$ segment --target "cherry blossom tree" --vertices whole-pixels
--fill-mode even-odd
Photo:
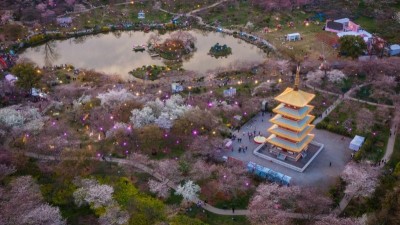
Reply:
[[[45,120],[47,120],[47,117],[42,117],[38,109],[27,106],[15,105],[0,109],[0,124],[5,126],[16,131],[27,131],[38,132],[43,128]]]
[[[351,218],[342,218],[337,216],[333,214],[329,214],[329,215],[323,217],[315,222],[315,225],[361,225],[361,224],[358,220]]]
[[[97,99],[98,97],[101,101],[101,105],[107,107],[112,107],[120,104],[133,99],[135,98],[135,96],[127,90],[123,88],[124,89],[116,90],[114,89],[107,92],[98,94]]]
[[[113,127],[106,132],[106,138],[110,138],[115,137],[116,134],[120,132],[124,133],[122,134],[127,134],[131,132],[132,129],[130,125],[125,123],[124,123],[119,122],[115,123]]]
[[[176,195],[180,195],[187,201],[193,201],[197,199],[198,197],[198,193],[199,193],[201,189],[199,185],[195,184],[193,181],[189,180],[183,185],[179,185],[175,193]]]
[[[73,6],[75,4],[76,0],[65,0],[66,4],[70,6]]]
[[[344,170],[341,176],[347,184],[345,191],[346,194],[357,196],[368,196],[373,193],[378,183],[379,169],[368,164],[364,162],[359,163],[351,162],[346,165]]]
[[[47,7],[47,5],[43,3],[39,3],[41,4],[36,5],[36,9],[40,11],[41,12],[42,12],[46,11]]]
[[[217,166],[214,164],[209,164],[202,160],[197,160],[193,165],[190,173],[190,177],[194,179],[196,181],[203,180],[208,178],[217,170]]]
[[[132,110],[132,115],[130,119],[133,124],[135,128],[140,128],[149,124],[153,123],[156,119],[157,118],[153,115],[153,111],[149,106],[148,108],[147,106],[140,110],[136,109]]]
[[[175,181],[179,181],[181,177],[179,175],[179,166],[177,161],[172,159],[164,159],[166,160],[156,161],[155,162],[155,171],[161,175],[162,176]]]
[[[129,220],[129,213],[126,211],[121,209],[118,205],[119,204],[112,204],[111,206],[107,207],[105,213],[103,214],[99,217],[99,221],[100,225],[118,225],[127,224]]]
[[[4,179],[3,178],[16,172],[16,168],[13,166],[9,166],[4,164],[0,164],[0,181]]]
[[[156,125],[160,127],[160,128],[169,129],[173,126],[173,121],[169,114],[165,112],[164,112],[154,121]]]
[[[50,206],[50,205],[46,203],[40,205],[22,217],[22,224],[26,224],[26,225],[30,224],[35,225],[35,224],[48,225],[52,225],[56,224],[58,225],[62,225],[66,224],[65,220],[61,217],[61,214],[59,208],[57,207]]]
[[[90,102],[91,100],[91,96],[89,95],[82,95],[82,96],[75,100],[73,100],[73,108],[76,109],[77,109],[86,103]]]
[[[109,205],[112,201],[112,195],[114,191],[112,187],[108,185],[104,185],[98,184],[97,180],[91,179],[82,179],[80,180],[76,180],[75,182],[77,186],[81,186],[73,194],[74,199],[76,204],[80,206],[86,203],[91,205],[95,209],[100,207]]]
[[[134,127],[139,128],[149,124],[155,123],[158,126],[162,128],[167,129],[171,128],[173,124],[173,121],[182,116],[186,112],[192,108],[189,106],[184,104],[184,99],[179,95],[172,95],[171,97],[163,102],[159,99],[152,101],[147,102],[144,107],[140,110],[136,109],[132,110],[132,115],[130,119],[134,126]]]
[[[225,166],[221,166],[217,167],[218,169],[216,172],[217,175],[218,189],[222,192],[229,196],[233,197],[237,197],[238,192],[247,190],[251,185],[250,179],[247,176],[247,174],[242,164],[236,164],[238,165]]]
[[[265,183],[258,186],[255,194],[249,204],[250,215],[249,213],[248,217],[252,224],[270,225],[271,224],[288,224],[288,219],[285,214],[283,210],[283,203],[288,202],[296,202],[295,196],[301,191],[298,187],[292,186],[288,187],[283,185],[282,187],[275,183]]]
[[[152,193],[154,193],[160,198],[167,199],[170,195],[170,189],[167,184],[163,182],[159,182],[155,180],[151,179],[150,179],[148,183],[149,189]]]
[[[53,207],[44,202],[39,186],[31,176],[21,176],[13,180],[8,184],[9,188],[2,190],[0,187],[0,213],[1,217],[0,222],[5,225],[24,224],[38,224],[49,225],[58,224],[62,225],[66,224],[62,218],[59,210],[57,207]]]

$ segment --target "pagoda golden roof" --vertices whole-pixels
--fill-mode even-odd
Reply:
[[[286,90],[276,97],[275,96],[275,100],[279,101],[279,102],[283,103],[297,107],[303,107],[307,105],[315,96],[315,95],[310,93],[299,90],[296,90],[292,88],[288,87]]]
[[[267,142],[275,146],[277,146],[283,149],[294,152],[298,153],[302,152],[305,147],[313,140],[314,136],[313,134],[308,134],[302,141],[297,143],[293,143],[289,141],[283,139],[279,137],[274,134],[272,134],[267,138]]]
[[[298,110],[287,107],[286,105],[282,103],[272,110],[272,111],[277,114],[281,114],[281,115],[299,120],[300,120],[306,116],[308,114],[314,109],[314,106],[308,105],[299,109]]]
[[[269,120],[270,122],[277,125],[294,131],[299,132],[303,131],[311,122],[312,121],[314,120],[315,116],[309,115],[307,115],[302,119],[298,121],[293,121],[295,120],[288,119],[279,114],[278,114],[273,117],[273,118]]]
[[[304,129],[300,132],[295,132],[282,128],[277,125],[273,125],[272,127],[268,129],[269,132],[278,136],[281,137],[297,142],[301,141],[313,130],[315,126],[313,125],[309,125]]]

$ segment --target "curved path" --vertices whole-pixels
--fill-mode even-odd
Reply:
[[[109,157],[106,157],[106,162],[110,162],[132,166],[145,172],[149,174],[158,180],[165,183],[169,187],[174,190],[177,190],[177,185],[173,182],[164,177],[149,167],[145,165],[129,160],[125,159],[121,159]],[[202,204],[203,208],[208,211],[219,215],[242,216],[246,215],[250,215],[252,212],[246,209],[244,210],[235,210],[234,213],[230,210],[217,208],[208,204]],[[65,160],[81,160],[81,158],[75,157],[64,157],[62,158],[55,156],[44,155],[30,152],[25,152],[24,154],[29,157],[42,160],[56,161]],[[311,218],[312,215],[299,213],[291,213],[287,212],[286,215],[287,218],[302,219]],[[102,161],[100,157],[88,157],[85,159],[89,160]],[[200,199],[197,198],[193,200],[193,203],[199,203]],[[326,215],[319,215],[313,218],[320,218]]]

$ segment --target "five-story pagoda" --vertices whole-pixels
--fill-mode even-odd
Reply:
[[[275,100],[281,103],[272,111],[277,114],[269,121],[274,124],[267,130],[272,134],[267,139],[268,143],[272,144],[272,148],[270,148],[270,152],[276,154],[279,159],[285,160],[287,158],[296,161],[302,157],[306,157],[306,151],[310,142],[314,139],[314,135],[309,133],[313,130],[314,126],[310,124],[315,117],[309,114],[314,107],[309,104],[316,95],[299,90],[300,74],[299,76],[300,69],[298,66],[296,73],[294,88],[286,88],[286,90],[275,98]]]

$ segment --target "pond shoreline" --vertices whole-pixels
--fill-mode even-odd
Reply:
[[[151,36],[157,35],[161,39],[168,39],[173,33],[173,31],[160,35],[155,31],[144,33],[145,32],[131,30],[127,32],[122,31],[110,32],[106,34],[102,33],[95,35],[80,35],[83,37],[76,39],[65,39],[48,42],[42,45],[25,49],[26,50],[20,53],[20,58],[26,58],[30,59],[41,67],[62,64],[70,64],[77,68],[93,69],[106,74],[117,74],[124,78],[128,78],[128,72],[143,65],[172,66],[171,61],[163,59],[159,57],[153,57],[146,47],[146,51],[140,52],[134,51],[134,46],[147,44]],[[251,44],[229,35],[225,35],[214,31],[210,32],[198,29],[193,29],[186,31],[195,37],[196,50],[191,55],[178,62],[177,67],[203,74],[221,67],[228,67],[232,65],[240,65],[237,63],[261,63],[269,58],[267,54],[262,50]],[[216,43],[226,43],[232,47],[233,53],[226,58],[216,58],[209,55],[209,49]]]

